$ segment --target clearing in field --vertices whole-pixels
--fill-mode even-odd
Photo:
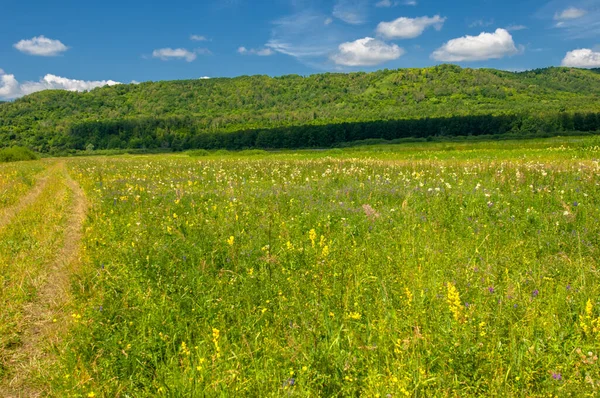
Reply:
[[[593,396],[599,393],[600,291],[599,251],[600,147],[594,138],[556,138],[551,140],[466,144],[420,144],[323,151],[222,153],[199,157],[177,155],[74,158],[0,166],[1,205],[0,222],[0,395],[101,396],[383,396]]]

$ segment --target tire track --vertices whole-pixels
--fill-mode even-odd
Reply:
[[[87,199],[81,187],[68,175],[63,162],[56,166],[56,171],[64,174],[67,186],[72,192],[72,203],[64,234],[63,243],[55,258],[51,263],[46,265],[47,277],[44,285],[39,288],[36,299],[24,307],[24,318],[29,326],[24,333],[21,344],[13,353],[9,361],[12,379],[0,383],[0,397],[9,398],[39,397],[48,393],[45,388],[35,384],[35,376],[45,369],[50,369],[55,360],[55,355],[49,352],[51,348],[56,346],[66,331],[66,322],[55,322],[59,319],[64,320],[70,296],[70,278],[80,261],[79,255],[84,223],[88,207]]]
[[[43,173],[45,175],[39,178],[31,190],[23,197],[20,200],[17,204],[9,207],[0,212],[0,231],[6,226],[22,211],[29,206],[34,203],[46,187],[49,177],[57,166],[52,166]]]

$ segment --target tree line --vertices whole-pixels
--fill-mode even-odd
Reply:
[[[148,118],[83,122],[72,126],[69,131],[67,146],[78,150],[91,149],[168,149],[176,151],[192,149],[226,149],[235,150],[253,148],[271,149],[280,148],[291,148],[330,147],[341,143],[371,139],[381,139],[390,140],[406,138],[448,137],[469,136],[491,136],[511,134],[518,136],[554,135],[563,132],[600,132],[600,113],[558,113],[560,114],[538,116],[526,115],[484,115],[358,122],[347,122],[332,124],[311,124],[263,129],[250,129],[231,132],[207,132],[198,127],[190,117]]]

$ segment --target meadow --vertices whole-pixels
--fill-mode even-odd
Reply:
[[[0,227],[0,318],[0,391],[37,391],[55,397],[322,396],[414,397],[437,396],[597,396],[600,390],[600,141],[595,137],[561,137],[544,140],[464,143],[421,143],[311,151],[263,152],[259,151],[135,156],[96,156],[0,164],[0,215],[37,186],[41,193]],[[62,271],[69,284],[59,305],[52,305],[43,298],[52,274],[45,265],[72,239],[80,240]],[[38,324],[48,323],[53,338],[35,340],[43,353],[33,365],[18,356],[31,341],[31,307],[44,304],[52,309],[38,314]],[[79,187],[85,192],[87,213],[78,234],[68,234]]]

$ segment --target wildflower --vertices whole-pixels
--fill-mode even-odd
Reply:
[[[538,296],[539,295],[539,291],[540,290],[536,289],[532,292],[532,297],[534,297],[534,298]]]
[[[315,243],[317,235],[315,230],[313,229],[312,228],[309,232],[309,239],[311,240],[311,244],[313,248],[315,247]]]
[[[552,372],[552,377],[553,379],[558,381],[562,380],[562,375],[559,373]]]
[[[347,316],[347,318],[355,320],[359,320],[363,317],[362,316],[360,313],[356,312],[350,312]]]
[[[496,291],[495,290],[494,288],[490,286],[489,288],[488,286],[488,291],[491,295],[492,294]]]
[[[448,282],[447,285],[447,302],[449,306],[451,312],[455,320],[460,322],[464,322],[463,307],[460,300],[460,296],[458,291],[452,283]]]
[[[405,292],[407,300],[408,306],[410,307],[412,306],[413,296],[410,290],[406,287],[405,290]]]
[[[234,236],[230,236],[227,240],[227,243],[229,246],[233,246],[235,241],[235,240]]]
[[[220,337],[220,330],[215,328],[214,328],[212,330],[212,340],[215,347],[216,357],[218,358],[221,356],[220,351],[219,341]]]

